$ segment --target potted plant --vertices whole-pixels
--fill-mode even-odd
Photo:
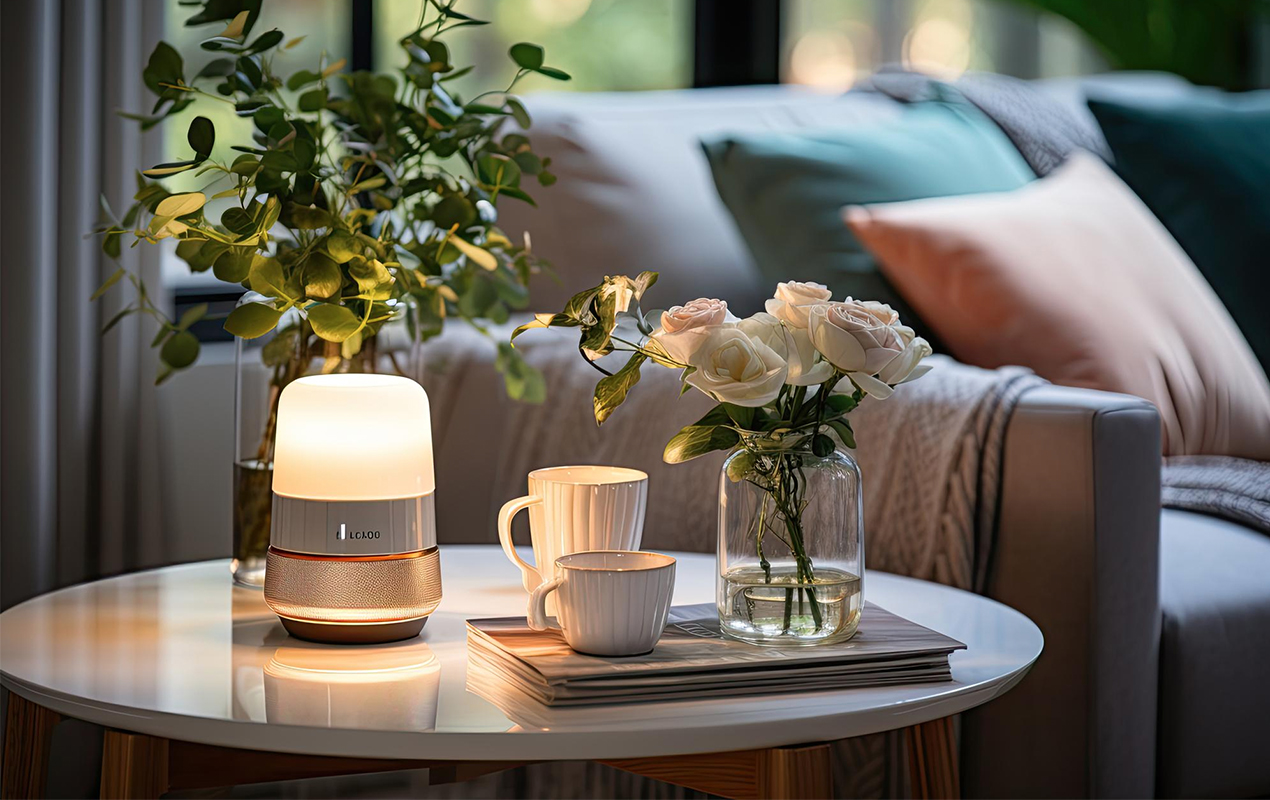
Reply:
[[[288,65],[289,50],[298,42],[276,29],[255,33],[263,9],[260,0],[208,0],[186,23],[217,27],[199,46],[216,57],[190,76],[179,51],[160,41],[141,76],[157,99],[149,115],[129,115],[146,128],[187,119],[186,109],[207,103],[229,104],[254,127],[250,138],[234,143],[232,162],[212,158],[217,133],[211,119],[196,115],[186,123],[189,156],[140,172],[133,204],[119,217],[103,202],[107,219],[99,230],[106,254],[118,258],[125,238],[134,246],[176,240],[176,253],[196,272],[210,271],[220,280],[249,292],[224,321],[224,328],[241,341],[273,336],[256,354],[270,375],[261,418],[249,426],[254,440],[240,448],[235,481],[235,573],[240,582],[260,582],[269,533],[269,494],[276,401],[286,383],[311,371],[405,371],[408,356],[384,341],[392,325],[400,328],[408,349],[441,332],[448,318],[459,318],[483,332],[527,304],[529,277],[546,267],[525,242],[512,242],[497,226],[497,203],[504,198],[533,204],[528,184],[551,185],[550,160],[535,155],[524,132],[532,122],[522,103],[509,92],[529,73],[567,81],[569,75],[544,63],[543,48],[524,42],[510,47],[511,76],[506,86],[466,99],[450,88],[453,79],[471,70],[453,65],[445,39],[456,30],[486,23],[455,10],[453,0],[425,1],[418,25],[399,40],[406,63],[393,73],[346,72],[344,59]],[[158,320],[159,382],[196,362],[200,344],[189,327],[208,314],[204,304],[170,320],[138,278],[120,268],[97,290],[94,300],[126,277],[136,291],[136,300],[106,325],[106,331],[127,314],[144,313]],[[496,362],[511,398],[539,403],[545,394],[543,379],[507,342],[500,342]],[[208,178],[203,191],[169,192],[163,179],[186,171]],[[208,214],[208,202],[225,198],[231,202],[220,214]]]

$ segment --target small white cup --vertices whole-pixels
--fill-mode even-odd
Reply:
[[[676,563],[673,557],[651,552],[606,550],[575,553],[556,558],[557,577],[540,585],[531,593],[527,613],[528,623],[535,631],[560,630],[571,648],[582,653],[601,656],[626,656],[643,654],[653,650],[665,627],[673,596]],[[558,626],[549,623],[546,611],[547,595],[557,590]]]

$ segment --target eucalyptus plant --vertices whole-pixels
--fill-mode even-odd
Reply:
[[[447,317],[459,317],[482,331],[528,303],[528,279],[546,265],[531,252],[529,239],[514,243],[497,227],[496,203],[502,198],[533,204],[527,185],[554,183],[549,159],[536,156],[524,132],[532,122],[522,103],[509,92],[529,73],[567,81],[569,74],[545,64],[543,48],[526,42],[510,47],[511,75],[507,86],[466,99],[448,87],[472,67],[457,68],[443,39],[457,29],[487,24],[455,10],[454,0],[423,0],[418,25],[399,40],[406,64],[392,73],[346,72],[344,58],[289,68],[288,53],[303,37],[289,39],[277,28],[253,34],[262,13],[262,0],[205,0],[186,24],[218,26],[199,46],[217,56],[191,76],[179,51],[163,41],[155,47],[141,77],[157,99],[149,115],[126,114],[145,128],[182,119],[187,109],[205,103],[225,103],[253,124],[252,136],[231,146],[239,154],[228,163],[211,158],[218,133],[207,116],[195,116],[186,123],[189,156],[139,172],[133,204],[119,217],[104,202],[103,249],[117,259],[126,239],[134,246],[176,239],[176,252],[191,268],[256,293],[226,316],[223,327],[234,336],[250,340],[277,330],[277,343],[265,351],[266,362],[279,369],[296,353],[335,361],[357,357],[387,322],[404,317],[415,341],[440,334]],[[136,300],[107,324],[107,330],[128,314],[143,313],[158,319],[159,382],[198,359],[199,343],[188,328],[208,313],[205,304],[171,320],[157,307],[141,280],[120,268],[95,293],[95,300],[126,276],[136,289]],[[503,341],[496,362],[512,398],[536,402],[546,393],[542,377]],[[190,171],[209,180],[204,190],[174,193],[163,186],[163,178]],[[215,220],[208,215],[208,200],[227,197],[234,203]]]

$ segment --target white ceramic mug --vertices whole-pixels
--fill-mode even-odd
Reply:
[[[500,541],[508,558],[521,569],[525,591],[531,591],[556,577],[555,560],[562,555],[591,550],[637,550],[640,545],[647,501],[647,474],[635,469],[606,466],[563,466],[534,470],[528,474],[529,495],[507,502],[499,512],[498,525]],[[518,556],[513,546],[511,526],[514,516],[523,509],[529,509],[532,550],[536,566],[527,563]]]
[[[582,653],[601,656],[626,656],[643,654],[652,651],[663,632],[673,597],[676,563],[674,558],[658,553],[609,550],[577,553],[556,558],[558,576],[533,590],[528,604],[527,617],[529,626],[536,631],[559,629],[570,647]],[[546,602],[552,591],[557,593],[558,625],[552,625],[547,618]]]

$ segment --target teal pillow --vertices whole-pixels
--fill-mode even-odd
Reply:
[[[1266,372],[1270,373],[1270,192],[1270,90],[1236,95],[1198,90],[1183,97],[1151,103],[1092,99],[1088,102],[1110,146],[1116,172],[1135,191],[1189,255],[1233,317]]]
[[[905,321],[934,343],[931,333],[879,271],[876,262],[845,225],[841,213],[844,206],[1017,189],[1036,177],[1004,133],[985,115],[967,103],[936,101],[907,106],[897,118],[820,131],[731,135],[703,142],[718,191],[765,276],[770,280],[811,280],[826,284],[838,299],[847,295],[890,303]]]

